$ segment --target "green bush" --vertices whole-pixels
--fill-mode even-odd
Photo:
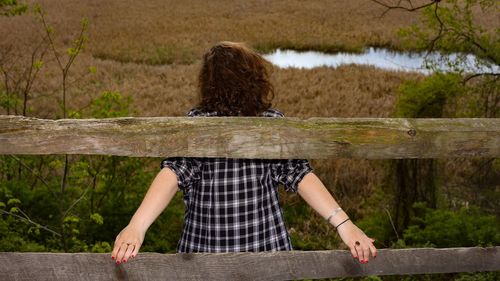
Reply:
[[[411,226],[404,231],[403,239],[406,246],[417,247],[462,247],[485,246],[491,246],[500,244],[500,228],[494,216],[482,214],[478,207],[473,206],[456,211],[437,209],[436,210],[428,208],[422,203],[416,203],[413,207],[415,211],[415,215]]]

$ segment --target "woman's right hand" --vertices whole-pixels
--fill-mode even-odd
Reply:
[[[122,262],[124,263],[131,258],[136,256],[143,242],[145,233],[138,228],[133,225],[128,224],[118,235],[115,240],[114,247],[111,258],[116,260],[117,265]]]
[[[352,255],[362,263],[367,263],[369,259],[370,253],[374,259],[377,255],[377,250],[373,243],[375,239],[369,237],[350,220],[344,223],[337,228],[338,233],[343,241],[350,249]]]

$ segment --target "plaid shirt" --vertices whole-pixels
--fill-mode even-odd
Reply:
[[[284,223],[283,215],[278,196],[278,185],[282,184],[286,191],[296,193],[300,180],[313,169],[307,160],[253,159],[218,158],[198,158],[172,157],[164,159],[161,163],[161,168],[168,167],[177,175],[179,189],[183,191],[183,198],[185,205],[183,232],[177,246],[177,252],[215,252],[270,251],[293,250],[291,240]],[[203,112],[195,108],[188,113],[189,117],[204,116],[216,116],[217,112]],[[273,109],[269,109],[261,114],[266,117],[285,117],[282,113]]]

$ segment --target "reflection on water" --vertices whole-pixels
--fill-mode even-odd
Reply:
[[[315,51],[299,52],[291,50],[282,50],[278,49],[270,54],[264,55],[264,57],[278,67],[285,68],[293,67],[310,69],[316,67],[326,66],[335,68],[342,65],[354,64],[363,65],[371,65],[379,68],[391,70],[418,72],[428,74],[432,71],[425,68],[424,54],[414,53],[400,53],[387,50],[370,47],[360,54],[350,53],[327,54]],[[445,71],[449,71],[454,69],[450,62],[454,63],[458,61],[459,56],[463,57],[463,63],[457,66],[467,72],[488,72],[499,73],[500,69],[498,65],[489,66],[483,65],[478,65],[477,58],[473,55],[465,55],[453,54],[442,56],[438,53],[431,53],[428,57],[437,63],[439,69]],[[444,60],[439,60],[439,58],[448,58]]]

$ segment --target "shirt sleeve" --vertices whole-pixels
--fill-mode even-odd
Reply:
[[[162,169],[166,167],[170,168],[177,176],[178,184],[178,188],[183,191],[191,187],[195,184],[200,181],[201,175],[201,161],[194,158],[180,157],[172,157],[163,159],[160,166]]]
[[[285,191],[289,192],[298,193],[298,185],[307,174],[313,170],[308,160],[302,159],[294,159],[292,160],[281,160],[276,163],[273,167],[273,176],[275,181],[284,185]]]

